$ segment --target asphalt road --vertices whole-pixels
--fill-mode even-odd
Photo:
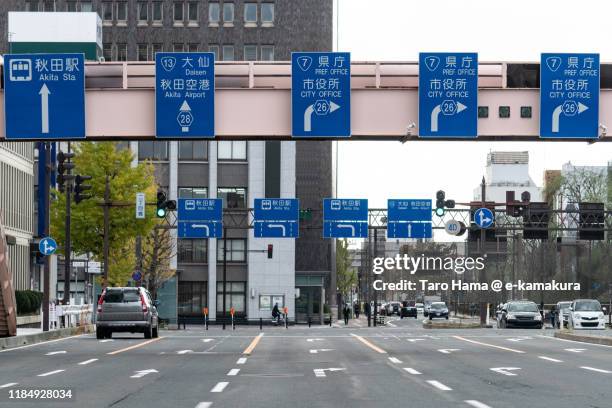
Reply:
[[[530,407],[612,407],[612,347],[566,341],[552,338],[552,330],[495,329],[429,330],[420,327],[421,319],[392,320],[392,326],[369,328],[361,322],[353,322],[347,327],[341,324],[331,327],[266,327],[261,334],[257,327],[241,327],[234,331],[213,327],[208,332],[199,327],[178,331],[162,331],[159,339],[145,340],[139,335],[116,334],[112,340],[98,340],[92,335],[83,335],[0,352],[0,407],[215,407],[335,407],[437,407]],[[72,390],[72,400],[39,401],[10,399],[20,391],[33,390]]]

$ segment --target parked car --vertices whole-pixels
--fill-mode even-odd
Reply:
[[[536,303],[531,301],[510,301],[503,306],[502,312],[499,321],[498,328],[522,327],[542,328],[543,324],[542,320],[542,316]]]
[[[404,301],[402,305],[400,313],[400,317],[403,319],[405,317],[412,317],[417,318],[417,309],[415,305],[410,305],[408,301]]]
[[[579,300],[574,300],[570,306],[568,316],[568,328],[573,329],[605,329],[605,316],[599,301],[592,299],[577,299]]]
[[[560,322],[563,321],[563,326],[566,327],[568,323],[569,311],[572,302],[570,301],[560,301],[562,302],[557,302],[555,309],[557,314],[556,325],[557,328],[560,328]]]
[[[398,301],[393,301],[388,303],[388,315],[390,315],[395,314],[400,315],[401,303]]]
[[[424,313],[424,304],[422,303],[417,303],[415,304],[417,311],[417,313]]]
[[[144,337],[148,339],[158,337],[159,325],[157,308],[158,302],[152,300],[149,292],[144,287],[109,287],[104,290],[99,299],[97,307],[96,328],[96,336],[98,339],[111,338],[113,332],[129,332],[133,333],[138,332],[144,333]]]
[[[444,318],[449,319],[449,312],[448,308],[444,302],[432,302],[429,308],[428,315],[430,321],[434,318]]]

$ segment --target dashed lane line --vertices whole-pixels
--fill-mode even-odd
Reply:
[[[438,381],[434,380],[427,380],[426,382],[428,383],[439,390],[444,391],[450,391],[453,389],[445,385]]]
[[[608,374],[612,374],[612,371],[601,369],[596,368],[592,367],[584,366],[579,367],[586,370],[597,372],[600,373]]]
[[[402,361],[395,357],[390,357],[388,358],[392,363],[401,364],[402,362]]]
[[[230,382],[220,382],[216,384],[211,390],[212,393],[221,393],[226,388],[229,383]]]
[[[522,354],[526,352],[519,350],[505,347],[481,342],[474,340],[469,339],[459,336],[452,336],[456,339],[488,347],[490,347],[506,351],[511,352]]]
[[[227,376],[235,376],[239,373],[240,369],[239,369],[233,368],[235,369],[231,369],[227,374]]]
[[[412,368],[406,367],[405,366],[404,370],[410,374],[415,375],[421,375],[422,373]]]
[[[15,382],[11,383],[7,383],[2,385],[0,385],[0,389],[13,387],[14,386],[19,384]]]
[[[56,370],[44,373],[37,375],[39,377],[44,377],[56,374],[65,371],[64,369],[59,369],[57,370]]]
[[[245,364],[247,360],[247,358],[246,357],[242,357],[237,360],[236,364],[241,365]]]
[[[465,400],[464,402],[469,405],[476,408],[491,408],[490,406],[476,400]]]
[[[97,357],[92,359],[86,360],[79,363],[77,364],[82,365],[87,365],[96,361],[98,361]]]
[[[377,352],[382,354],[386,354],[387,352],[364,338],[353,333],[351,333],[352,336],[368,347]]]
[[[212,406],[212,402],[201,402],[194,408],[210,408]]]
[[[543,360],[549,361],[557,363],[561,363],[564,361],[556,359],[545,356],[539,356],[537,357]]]
[[[243,354],[250,355],[253,351],[260,341],[264,334],[263,332],[262,332],[252,340],[252,341],[249,345],[243,352]]]

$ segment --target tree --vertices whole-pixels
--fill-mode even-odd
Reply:
[[[351,265],[351,261],[348,246],[348,242],[346,239],[336,240],[336,260],[337,282],[337,286],[338,290],[345,299],[350,294],[352,289],[357,285],[357,271]]]
[[[171,268],[170,261],[176,252],[176,248],[175,242],[169,230],[164,228],[159,224],[143,239],[142,246],[142,278],[151,294],[154,300],[157,296],[157,290],[163,283],[175,275],[176,269]]]
[[[134,237],[148,235],[157,222],[154,208],[146,208],[146,218],[142,219],[135,219],[135,196],[137,192],[144,192],[148,202],[155,202],[156,188],[153,166],[149,163],[142,163],[132,166],[133,156],[129,149],[122,149],[114,142],[83,142],[73,143],[75,168],[72,173],[93,176],[90,181],[92,198],[83,201],[77,205],[72,200],[71,211],[72,217],[71,232],[72,252],[77,255],[90,254],[97,261],[103,261],[103,235],[104,231],[103,202],[106,176],[110,181],[110,196],[112,201],[127,204],[110,208],[110,221],[109,240],[110,244],[109,271],[109,285],[123,285],[127,283],[135,264]],[[62,254],[65,241],[65,193],[53,190],[54,199],[51,206],[51,233],[58,242]]]

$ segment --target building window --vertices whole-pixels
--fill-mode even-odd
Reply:
[[[116,3],[116,17],[118,24],[122,24],[123,25],[127,24],[128,4],[126,1],[121,1]]]
[[[207,263],[207,245],[208,241],[205,239],[178,239],[178,249],[177,254],[178,262],[185,263]]]
[[[156,44],[152,44],[151,56],[152,60],[155,60],[155,54],[162,51],[163,48],[161,43],[154,43]]]
[[[233,25],[234,17],[234,3],[228,2],[224,2],[223,7],[223,20],[225,24],[229,26]]]
[[[76,12],[77,10],[77,2],[75,1],[67,1],[65,6],[65,10],[68,12]]]
[[[175,2],[174,5],[173,10],[174,8],[173,17],[175,26],[176,25],[180,25],[183,23],[184,19],[184,3],[182,2]]]
[[[137,60],[140,61],[148,61],[149,59],[149,48],[148,44],[138,44]]]
[[[217,262],[222,264],[224,253],[224,244],[227,243],[227,262],[235,262],[242,263],[246,262],[246,239],[217,239]]]
[[[275,7],[274,3],[262,3],[261,6],[261,16],[262,26],[267,27],[273,26],[274,22],[275,12]]]
[[[257,3],[245,3],[244,6],[244,18],[245,26],[256,26],[257,22]]]
[[[207,160],[207,151],[208,145],[207,141],[187,140],[180,140],[179,143],[179,160],[183,160],[190,161],[188,160],[200,161]]]
[[[276,303],[281,312],[284,306],[284,295],[259,295],[259,310],[272,310]]]
[[[207,306],[207,282],[189,281],[179,281],[178,286],[178,314],[186,316],[203,316],[203,308]]]
[[[178,192],[178,198],[188,198],[192,199],[199,198],[208,198],[208,191],[207,187],[179,187]]]
[[[268,45],[264,46],[261,46],[260,57],[261,61],[273,61],[274,59],[274,46]]]
[[[143,160],[164,161],[168,159],[168,146],[166,141],[143,141],[139,142],[138,149],[138,156],[139,160]]]
[[[127,61],[127,44],[123,43],[119,44],[117,44],[117,61]]]
[[[219,46],[217,45],[209,45],[209,52],[212,52],[214,55],[215,62],[217,60],[219,60]]]
[[[226,297],[226,311],[228,316],[231,308],[234,308],[236,315],[244,315],[245,311],[246,297],[246,282],[226,281],[225,285],[226,289],[225,293]],[[223,315],[223,282],[217,282],[217,315]]]
[[[223,61],[234,61],[234,46],[230,45],[224,45],[223,48]]]
[[[81,1],[80,4],[80,11],[83,12],[92,12],[93,10],[92,2],[90,1]]]
[[[104,43],[103,46],[103,57],[105,60],[106,61],[112,61],[112,44],[110,43]]]
[[[105,24],[112,24],[113,18],[113,6],[112,2],[103,2],[101,3],[102,9],[102,18]]]
[[[149,10],[148,3],[146,2],[138,2],[137,6],[138,18],[138,24],[141,25],[146,25],[148,22],[149,18],[148,14]]]
[[[188,51],[191,52],[198,52],[199,50],[199,44],[195,43],[192,43],[188,44]]]
[[[212,3],[212,1],[209,5],[209,11],[208,15],[209,19],[209,25],[216,26],[218,25],[220,18],[220,14],[219,3]]]
[[[247,198],[246,192],[246,188],[242,187],[219,187],[217,197],[223,199],[223,207],[231,209],[236,208],[246,208]]]
[[[218,160],[247,160],[247,141],[218,141]]]
[[[257,59],[257,46],[255,45],[245,45],[244,48],[244,60],[249,61],[256,61]]]
[[[198,23],[199,10],[198,12],[198,3],[196,2],[190,2],[187,4],[188,8],[188,15],[189,25],[194,26],[200,25]]]
[[[184,44],[179,43],[175,43],[174,45],[173,43],[173,51],[176,52],[184,52]]]
[[[157,1],[152,3],[152,19],[154,24],[160,25],[162,24],[163,16],[163,3],[159,1]]]

